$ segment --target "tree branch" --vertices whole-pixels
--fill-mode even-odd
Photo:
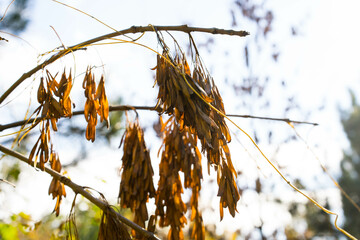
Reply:
[[[251,118],[258,119],[276,121],[282,121],[288,123],[303,124],[307,124],[315,126],[317,126],[320,124],[311,122],[304,121],[300,121],[294,120],[287,118],[279,118],[265,117],[249,115],[228,114],[225,116],[232,117]],[[138,110],[145,110],[161,112],[161,107],[141,106],[120,105],[116,105],[114,106],[109,106],[109,112],[116,111]],[[32,118],[27,120],[23,120],[7,124],[0,124],[0,132],[7,129],[25,125],[26,124],[37,123],[47,118],[43,117],[39,117],[37,118]],[[74,111],[72,115],[74,116],[76,115],[80,115],[84,114],[84,110],[80,110],[78,111]]]
[[[24,74],[13,84],[9,88],[0,98],[0,104],[25,80],[33,75],[33,74],[62,57],[70,53],[78,50],[91,44],[102,41],[107,39],[126,34],[131,33],[136,34],[134,33],[153,32],[155,28],[155,30],[160,31],[178,31],[187,33],[196,32],[200,32],[214,34],[219,34],[244,37],[250,34],[245,31],[240,31],[228,30],[216,28],[208,28],[190,27],[186,25],[172,26],[154,26],[150,25],[148,26],[133,26],[127,29],[122,30],[103,35],[83,42],[72,46],[57,53],[51,56],[51,57]]]
[[[144,236],[150,239],[155,239],[160,240],[156,235],[152,233],[147,231],[138,225],[123,216],[117,212],[106,203],[90,194],[89,192],[85,191],[84,187],[78,185],[66,177],[61,175],[57,172],[45,166],[45,172],[47,173],[57,180],[58,180],[73,190],[75,194],[80,194],[104,211],[109,210],[113,216],[116,216],[119,220],[133,229]],[[29,159],[21,154],[3,146],[0,143],[0,151],[4,153],[14,157],[28,164],[29,162]],[[39,162],[36,167],[40,168]]]
[[[41,121],[46,119],[46,117],[36,117],[38,118],[33,118],[25,120],[23,120],[7,124],[0,124],[0,132],[7,129],[25,125],[27,124],[36,123],[36,124]],[[145,106],[138,106],[120,105],[117,105],[113,106],[109,106],[109,111],[117,111],[136,110],[144,110],[161,111],[155,107]],[[72,114],[72,116],[85,114],[84,113],[84,110],[80,110],[78,111],[74,111]]]
[[[266,120],[277,121],[282,121],[288,123],[303,124],[307,124],[315,126],[320,125],[317,123],[310,122],[304,121],[302,121],[292,120],[288,118],[281,118],[265,117],[249,115],[244,115],[230,114],[226,114],[226,116],[231,117],[251,118],[258,119]],[[0,130],[1,132],[1,127]]]

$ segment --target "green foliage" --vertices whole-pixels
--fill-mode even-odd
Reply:
[[[3,160],[0,171],[0,176],[6,180],[14,184],[18,181],[19,177],[21,171],[19,163],[16,163],[11,165],[4,161]],[[1,186],[0,188],[0,193],[1,191]]]
[[[305,215],[308,227],[307,231],[306,233],[307,237],[311,237],[311,238],[315,236],[318,237],[331,237],[336,236],[338,232],[334,230],[333,225],[331,221],[330,216],[322,211],[313,204],[309,202],[306,206],[306,213]],[[327,201],[324,207],[328,209],[329,209],[329,205]]]
[[[101,216],[101,210],[95,205],[82,202],[75,207],[76,221],[76,225],[79,235],[79,239],[83,239],[96,240],[98,235],[99,227]],[[81,209],[78,207],[81,206]]]
[[[1,222],[0,225],[0,239],[3,240],[14,240],[19,239],[17,232],[17,227],[13,225],[9,224],[8,224]]]
[[[360,106],[356,104],[356,101],[353,94],[353,108],[351,112],[343,116],[342,120],[342,124],[345,132],[350,142],[351,146],[351,150],[347,152],[344,152],[343,160],[341,162],[341,175],[339,179],[339,183],[343,188],[355,202],[356,204],[360,205],[360,190],[359,186],[360,178]],[[355,236],[360,237],[360,214],[358,210],[343,196],[342,197],[343,208],[345,219],[344,228],[350,232]]]
[[[65,217],[61,216],[57,217],[53,214],[43,217],[41,221],[34,221],[30,215],[20,212],[21,213],[12,215],[7,222],[0,221],[0,240],[14,240],[21,239],[38,240],[45,239],[57,240],[64,239],[72,239],[67,237],[66,228],[68,223]],[[77,230],[79,235],[79,239],[96,240],[98,235],[99,227],[101,216],[101,210],[96,206],[90,203],[84,201],[77,204],[75,208],[75,217]]]

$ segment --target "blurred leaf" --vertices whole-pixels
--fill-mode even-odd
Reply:
[[[1,223],[0,224],[0,239],[3,240],[15,240],[19,239],[17,232],[17,230],[16,226],[13,226],[9,224]]]

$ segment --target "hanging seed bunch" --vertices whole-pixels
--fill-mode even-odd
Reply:
[[[208,105],[210,104],[224,114],[224,109],[221,97],[212,79],[203,73],[201,65],[197,63],[191,76],[190,69],[185,57],[182,53],[176,55],[174,62],[166,51],[162,56],[158,56],[156,70],[156,81],[159,87],[158,102],[164,112],[171,115],[175,114],[176,119],[181,126],[185,125],[195,130],[203,146],[202,150],[207,153],[209,164],[219,165],[221,157],[224,153],[227,157],[227,161],[231,161],[227,146],[227,144],[231,139],[227,126],[223,117]]]
[[[69,76],[66,76],[65,68],[59,83],[56,79],[57,73],[54,78],[49,71],[46,71],[46,79],[41,78],[39,87],[37,93],[37,99],[40,105],[33,113],[38,115],[41,111],[41,117],[45,117],[45,120],[40,121],[34,125],[32,127],[41,122],[40,135],[29,155],[29,162],[30,164],[35,156],[34,165],[35,167],[39,159],[40,169],[44,171],[45,164],[51,156],[51,151],[49,150],[50,140],[50,123],[53,130],[57,132],[57,122],[60,117],[71,117],[72,113],[72,102],[70,98],[70,93],[72,86],[72,76],[70,71]]]
[[[220,215],[221,221],[223,218],[223,208],[227,208],[228,206],[230,214],[234,217],[235,216],[236,206],[237,201],[240,199],[240,195],[237,188],[237,185],[234,178],[234,174],[231,169],[226,163],[227,162],[223,162],[218,171],[217,180],[219,187],[218,194],[217,194],[220,198]]]
[[[54,131],[58,131],[57,124],[58,119],[62,117],[72,117],[72,102],[70,98],[70,94],[73,82],[71,73],[71,71],[67,77],[65,69],[59,82],[56,79],[57,74],[53,77],[50,72],[46,70],[46,78],[41,78],[39,87],[37,93],[37,99],[40,105],[34,112],[36,114],[40,114],[45,120],[40,121],[33,125],[32,128],[41,122],[40,131],[40,135],[32,149],[29,156],[29,164],[33,163],[35,167],[39,161],[39,166],[41,170],[45,171],[45,163],[50,162],[51,169],[60,173],[61,171],[61,164],[58,156],[54,150],[51,143],[50,124]],[[59,215],[61,200],[62,202],[62,197],[66,197],[66,193],[64,184],[54,178],[53,178],[50,184],[48,194],[52,196],[54,200],[56,197],[56,204],[54,210],[57,216]]]
[[[94,142],[96,134],[97,116],[99,114],[101,122],[106,121],[108,128],[109,126],[109,106],[105,91],[104,82],[104,78],[102,75],[98,86],[97,88],[95,83],[94,76],[91,71],[91,68],[88,68],[85,75],[83,83],[83,87],[85,90],[86,103],[85,104],[84,115],[87,122],[86,135],[86,139]]]
[[[208,161],[208,173],[212,164],[219,171],[218,178],[223,180],[233,193],[232,195],[227,195],[226,191],[218,191],[222,202],[221,207],[228,207],[232,217],[236,208],[236,204],[239,199],[239,195],[235,181],[237,174],[233,166],[229,149],[227,143],[231,141],[231,137],[223,115],[225,111],[221,96],[212,78],[204,69],[194,42],[190,36],[192,46],[195,51],[194,62],[194,69],[192,73],[183,53],[179,47],[176,51],[174,59],[170,56],[168,48],[160,37],[158,38],[163,48],[163,55],[157,57],[156,76],[156,81],[159,87],[158,100],[158,104],[164,112],[175,116],[176,120],[179,124],[180,128],[187,126],[197,135],[201,142],[202,146],[202,152],[206,154]],[[223,217],[221,208],[221,218]],[[223,170],[228,168],[230,171]],[[218,180],[219,185],[222,181]]]
[[[56,211],[56,216],[60,215],[59,214],[61,201],[62,201],[62,197],[66,197],[66,193],[65,189],[64,184],[54,178],[53,178],[49,187],[48,194],[52,196],[54,200],[56,197],[56,204],[54,210],[55,213]],[[50,156],[50,160],[51,168],[52,169],[57,172],[60,173],[62,168],[61,164],[59,160],[58,154],[57,154],[53,151],[52,151]]]
[[[115,216],[111,214],[110,215],[110,210],[106,211],[102,213],[101,221],[99,229],[98,238],[98,240],[107,240],[112,239],[131,240],[131,238],[126,228],[123,223],[121,223],[119,219]],[[110,208],[110,206],[107,207]]]
[[[153,169],[152,169],[150,156],[144,140],[144,133],[139,124],[138,118],[137,120],[131,123],[127,118],[127,126],[120,145],[124,144],[123,151],[124,153],[122,159],[122,172],[119,195],[118,197],[121,207],[126,208],[130,208],[135,214],[134,222],[143,227],[145,227],[145,223],[148,219],[148,213],[146,205],[149,198],[153,198],[155,195],[155,191],[153,181]],[[135,237],[140,238],[140,236],[136,236],[136,233],[133,229],[131,234]]]
[[[191,219],[194,223],[192,237],[195,239],[203,239],[205,231],[202,222],[201,214],[198,210],[198,202],[199,192],[201,188],[202,171],[201,164],[201,154],[197,147],[197,136],[192,132],[190,128],[185,126],[181,129],[176,119],[172,116],[164,124],[160,117],[161,129],[163,136],[163,150],[161,155],[160,172],[160,179],[158,184],[158,188],[156,196],[156,215],[160,217],[160,227],[170,226],[170,230],[168,234],[168,239],[183,239],[183,234],[182,229],[187,222],[185,215],[187,209],[186,205],[181,198],[183,191],[182,185],[179,174],[181,170],[184,174],[184,188],[192,187],[192,194],[190,203],[192,214]]]
[[[45,86],[44,84],[44,80],[45,79],[41,78],[40,83],[37,94],[37,99],[40,105],[35,111],[36,114],[41,112],[41,116],[50,119],[52,126],[53,130],[57,132],[57,120],[61,117],[71,117],[72,113],[72,102],[70,98],[70,92],[72,88],[72,76],[70,71],[69,76],[66,76],[65,68],[59,83],[56,79],[57,73],[54,78],[48,70],[46,72],[47,75],[45,81]]]
[[[206,153],[208,161],[208,173],[209,171],[210,165],[214,164],[217,169],[217,182],[219,186],[218,196],[220,197],[220,218],[223,219],[223,208],[229,207],[229,211],[232,216],[235,217],[236,206],[237,202],[240,198],[237,185],[235,181],[237,174],[232,163],[230,151],[227,143],[231,141],[231,137],[223,116],[221,116],[218,112],[211,108],[209,114],[209,115],[214,121],[218,127],[216,130],[211,132],[212,138],[211,145],[206,144],[206,139],[201,139],[202,147],[202,151]],[[213,79],[208,75],[203,81],[205,75],[201,64],[198,65],[201,66],[194,70],[194,78],[199,84],[204,86],[204,89],[208,89],[208,94],[213,97],[212,105],[218,110],[223,113],[225,113],[223,102],[217,88],[214,83]],[[214,87],[210,88],[209,89],[208,84]]]

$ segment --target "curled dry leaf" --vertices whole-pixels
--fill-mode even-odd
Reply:
[[[128,119],[126,130],[123,136],[123,142],[122,173],[120,185],[120,189],[118,198],[122,208],[130,208],[135,213],[134,222],[143,228],[145,227],[145,223],[148,219],[148,213],[146,204],[149,198],[153,198],[155,195],[155,191],[153,181],[153,169],[151,163],[150,155],[144,140],[144,133],[139,124],[138,120],[132,123]],[[138,239],[142,238],[133,230],[132,235]]]
[[[84,110],[84,114],[85,118],[88,123],[86,130],[86,139],[95,142],[97,119],[98,114],[101,122],[106,121],[108,128],[109,126],[109,106],[105,91],[104,82],[104,78],[102,75],[99,85],[97,89],[96,86],[95,80],[90,68],[88,68],[85,75],[83,82],[83,88],[85,89],[84,93],[86,98],[86,101]]]

